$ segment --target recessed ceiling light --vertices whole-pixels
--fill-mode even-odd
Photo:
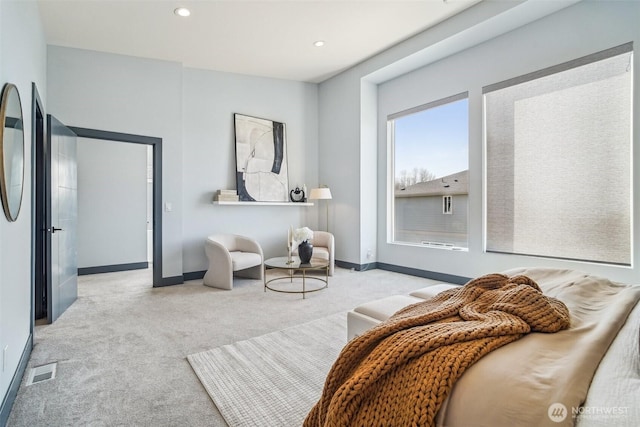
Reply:
[[[320,47],[324,46],[325,42],[321,40],[319,40],[315,42],[312,44],[316,47]]]
[[[191,14],[190,10],[184,7],[179,7],[174,10],[174,13],[179,16],[183,17],[187,17]]]

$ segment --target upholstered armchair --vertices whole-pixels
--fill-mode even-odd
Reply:
[[[313,247],[312,257],[324,259],[329,261],[329,275],[333,277],[335,260],[334,257],[334,246],[335,246],[333,234],[325,231],[313,231],[313,239],[309,240]],[[295,248],[294,253],[297,253],[297,248]]]
[[[216,234],[208,237],[205,242],[205,252],[209,262],[209,268],[204,277],[203,281],[205,285],[222,289],[231,290],[233,286],[233,276],[263,280],[263,264],[264,258],[262,250],[257,241],[243,236],[232,234]]]

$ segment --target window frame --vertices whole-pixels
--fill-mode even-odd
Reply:
[[[387,237],[387,243],[392,244],[427,247],[437,247],[432,245],[424,246],[418,243],[396,240],[396,234],[395,177],[395,120],[409,115],[419,113],[423,111],[466,99],[468,104],[468,108],[470,108],[469,99],[469,91],[465,91],[456,94],[387,115],[386,125],[387,133],[387,223],[386,231]],[[451,245],[442,245],[441,248],[468,251],[469,241],[469,227],[470,221],[467,213],[466,223],[466,230],[467,242],[466,246],[462,247]],[[470,110],[467,110],[467,119],[471,115]],[[451,198],[451,209],[450,215],[453,211]],[[467,139],[467,147],[469,147],[469,139]],[[467,172],[469,159],[467,158]],[[469,132],[470,128],[467,124]]]

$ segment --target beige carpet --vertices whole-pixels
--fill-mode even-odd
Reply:
[[[203,286],[202,280],[193,280],[182,285],[151,288],[151,270],[99,274],[79,277],[78,300],[52,325],[36,326],[35,344],[27,369],[54,362],[58,362],[56,379],[31,386],[21,384],[8,421],[8,427],[90,426],[95,427],[127,426],[172,427],[224,427],[228,425],[194,373],[186,356],[299,325],[349,310],[357,305],[393,294],[404,294],[431,284],[436,281],[379,270],[356,272],[337,268],[328,288],[302,299],[301,295],[264,291],[262,280],[236,279],[232,292]]]
[[[190,364],[227,423],[234,427],[279,426],[288,427],[301,425],[306,415],[321,395],[324,380],[333,362],[346,342],[346,313],[340,313],[300,325],[188,356]]]

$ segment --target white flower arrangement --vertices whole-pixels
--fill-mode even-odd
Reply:
[[[307,241],[313,238],[313,231],[307,227],[299,228],[295,230],[290,226],[288,233],[287,244],[288,260],[288,264],[292,263],[292,253],[297,246],[303,242]]]
[[[292,242],[294,245],[298,245],[303,242],[307,241],[313,238],[313,231],[307,227],[303,227],[297,229],[293,231],[292,236]]]

